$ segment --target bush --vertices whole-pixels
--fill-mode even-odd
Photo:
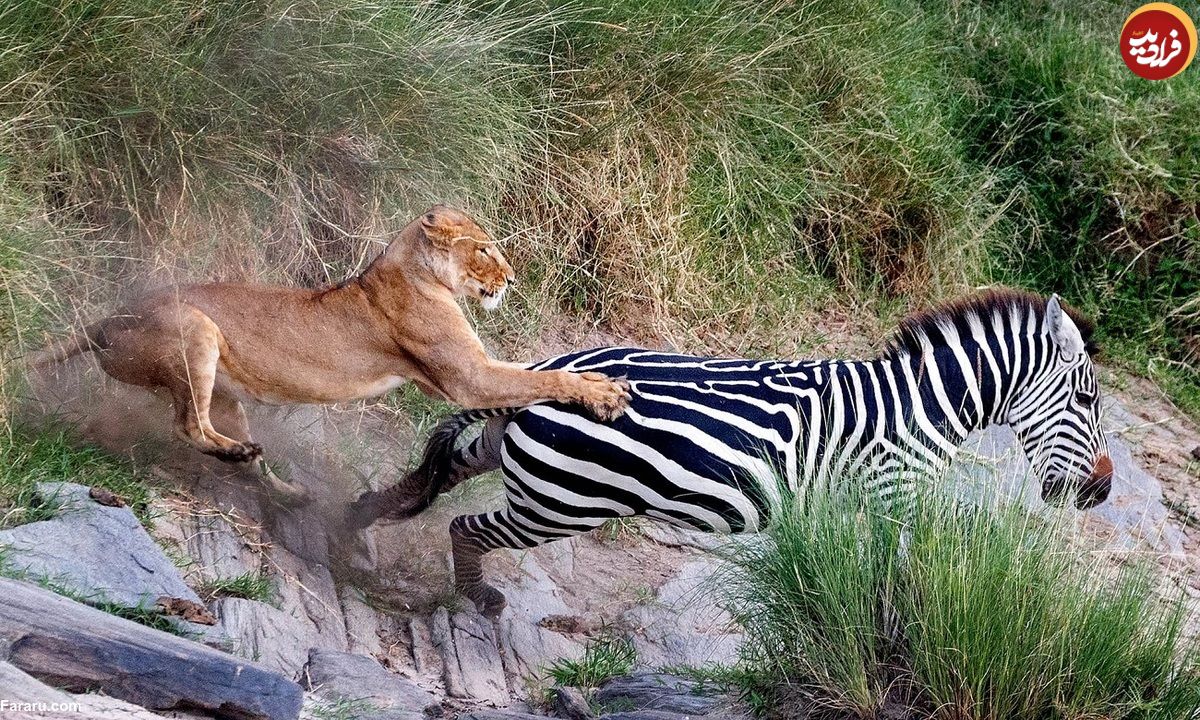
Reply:
[[[932,491],[923,494],[904,529],[855,491],[833,491],[807,496],[803,508],[782,516],[770,532],[770,541],[740,553],[728,581],[728,599],[748,634],[742,678],[758,693],[765,687],[784,716],[799,703],[833,709],[849,717],[874,718],[907,706],[923,716],[958,719],[1129,718],[1187,718],[1200,711],[1200,643],[1184,637],[1185,605],[1157,593],[1157,576],[1143,563],[1099,572],[1093,557],[1073,546],[1059,525],[1033,518],[1020,509],[979,509],[962,505]]]

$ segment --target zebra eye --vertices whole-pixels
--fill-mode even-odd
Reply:
[[[1075,399],[1077,403],[1085,407],[1090,407],[1095,400],[1095,395],[1085,391],[1077,391],[1075,394]]]

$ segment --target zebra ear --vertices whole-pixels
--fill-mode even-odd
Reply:
[[[1045,316],[1050,335],[1062,355],[1070,360],[1085,351],[1085,344],[1079,329],[1067,313],[1063,311],[1059,296],[1054,293],[1047,302]]]

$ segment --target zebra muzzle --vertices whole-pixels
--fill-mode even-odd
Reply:
[[[1114,472],[1113,463],[1107,455],[1102,455],[1098,459],[1090,476],[1079,485],[1075,500],[1076,508],[1080,510],[1090,509],[1104,502],[1110,494]]]

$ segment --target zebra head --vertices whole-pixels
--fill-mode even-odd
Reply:
[[[1060,502],[1070,488],[1076,490],[1075,504],[1078,509],[1087,509],[1102,503],[1109,495],[1113,474],[1113,465],[1108,454],[1107,442],[1100,426],[1101,400],[1095,370],[1079,327],[1054,295],[1047,301],[1040,325],[1029,340],[1029,352],[1024,358],[1030,365],[1027,382],[1016,388],[1007,419],[1017,435],[1035,472],[1042,481],[1042,498],[1049,502]]]

